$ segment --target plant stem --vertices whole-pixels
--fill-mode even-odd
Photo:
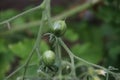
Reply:
[[[50,0],[44,0],[45,2],[45,9],[42,13],[42,17],[40,26],[37,38],[35,45],[33,49],[26,62],[25,69],[23,76],[23,80],[24,80],[25,72],[26,74],[27,67],[29,63],[31,58],[32,58],[33,52],[37,47],[39,49],[37,50],[38,52],[40,47],[39,44],[40,46],[40,42],[42,35],[41,37],[42,33],[43,28],[42,30],[43,26],[45,20],[46,22],[46,12],[48,12],[49,13],[47,17],[47,18],[49,22],[50,14],[50,9],[49,11],[50,7]],[[49,7],[49,8],[48,9],[48,7]]]
[[[62,62],[61,51],[61,47],[59,43],[59,38],[55,38],[57,39],[56,42],[57,40],[56,45],[56,49],[57,51],[56,52],[58,59],[57,58],[58,62],[56,63],[60,64],[57,66],[59,66],[58,75],[60,80],[62,79],[61,75],[62,77]]]
[[[33,55],[35,48],[35,46],[34,46],[30,54],[29,55],[27,60],[25,64],[25,69],[23,75],[23,80],[24,80],[24,77],[26,73],[28,65]]]
[[[18,68],[13,72],[4,79],[5,80],[9,79],[9,78],[19,71],[26,66],[24,65],[22,65],[22,66]]]
[[[106,80],[110,79],[109,78],[109,73],[107,73],[106,78]]]
[[[51,19],[48,15],[49,18],[49,21],[54,21],[56,20],[63,19],[67,17],[71,16],[78,12],[82,11],[86,9],[99,2],[101,0],[96,0],[96,2],[92,3],[92,4],[91,6],[91,2],[88,2],[82,5],[80,5],[72,9],[66,11],[60,14],[59,15],[52,18]],[[24,29],[33,27],[37,27],[37,25],[39,25],[41,21],[42,20],[37,20],[39,21],[33,21],[26,24],[18,25],[20,26],[16,26],[12,29],[11,27],[11,30],[2,32],[1,32],[0,36],[1,35],[12,33],[16,31],[19,31]],[[49,22],[50,26],[52,24]],[[50,13],[49,14],[50,16]]]
[[[42,17],[42,21],[40,25],[40,26],[37,37],[36,42],[27,60],[25,64],[25,70],[23,74],[23,80],[24,80],[24,76],[25,76],[28,65],[33,55],[35,49],[38,48],[39,49],[40,42],[42,34],[43,22],[44,17]],[[42,16],[43,15],[45,15],[43,10]]]
[[[48,21],[49,27],[53,26],[52,25],[51,13],[51,9],[50,2],[52,0],[46,0],[46,14]]]
[[[7,76],[4,80],[6,80],[13,76],[13,75],[19,71],[26,66],[24,65],[26,64],[23,65],[18,68],[13,72]],[[31,64],[28,66],[32,66],[37,64]]]
[[[44,2],[43,0],[43,3],[40,5],[30,9],[23,12],[11,18],[4,21],[0,22],[0,25],[7,23],[15,19],[28,13],[32,12],[41,8],[43,8]]]
[[[10,30],[11,26],[9,22],[6,23],[9,30]]]
[[[36,48],[36,52],[38,56],[38,60],[39,62],[41,57],[39,49],[41,48]]]
[[[64,49],[72,56],[78,60],[79,60],[94,67],[99,68],[103,70],[108,73],[112,74],[113,75],[120,75],[118,74],[113,72],[101,66],[94,64],[83,59],[79,57],[74,55],[71,51],[61,39],[60,38],[60,42]]]
[[[56,20],[57,18],[57,20],[66,18],[73,15],[78,12],[82,11],[93,6],[95,4],[99,2],[101,0],[94,0],[94,2],[88,1],[90,2],[87,2],[84,4],[78,6],[70,10],[68,10],[59,15],[53,18],[55,19],[52,20]]]
[[[74,56],[73,56],[71,51],[69,49],[63,42],[60,38],[59,41],[60,43],[67,52],[70,57],[72,67],[72,71],[71,71],[74,78],[76,78],[75,66],[74,61]]]

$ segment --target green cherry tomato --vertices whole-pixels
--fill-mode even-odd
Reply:
[[[62,74],[65,75],[69,74],[71,71],[71,66],[69,64],[65,63],[63,63],[62,66]]]
[[[47,66],[52,66],[55,62],[55,53],[53,51],[49,50],[44,52],[42,57],[43,59],[44,64]]]
[[[56,21],[54,22],[52,27],[51,30],[54,34],[55,35],[58,37],[62,36],[66,31],[67,27],[65,21],[61,20]]]

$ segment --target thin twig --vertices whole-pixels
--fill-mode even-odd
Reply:
[[[68,10],[67,10],[64,12],[50,19],[50,21],[53,21],[66,18],[67,17],[74,15],[74,14],[84,10],[99,2],[101,0],[96,0],[96,2],[94,2],[91,6],[91,2],[88,2],[82,5],[80,5],[72,9]],[[37,20],[39,21],[33,21],[26,24],[19,25],[14,27],[14,28],[9,31],[5,31],[0,34],[6,34],[13,33],[13,32],[22,30],[27,28],[36,27],[40,24],[41,20]]]
[[[57,66],[59,66],[58,75],[60,80],[62,79],[61,75],[62,77],[62,62],[61,51],[61,47],[59,43],[59,38],[56,38],[56,44],[55,42],[56,46],[55,47],[57,59],[58,62],[56,63],[60,64]]]
[[[11,26],[9,22],[7,22],[7,26],[10,31]]]
[[[26,73],[28,65],[32,57],[36,46],[34,46],[30,54],[29,55],[27,60],[25,64],[25,69],[23,75],[23,80],[26,78],[24,77]]]
[[[25,70],[23,74],[23,80],[24,80],[25,72],[26,74],[27,67],[30,61],[30,59],[31,59],[35,49],[39,47],[37,46],[41,44],[38,43],[40,43],[42,32],[43,24],[45,23],[41,22],[40,26],[37,37],[36,42],[31,53],[28,58],[26,62],[26,63],[25,67],[26,65]],[[44,12],[41,14],[44,15]],[[43,22],[43,18],[42,16],[42,20]]]
[[[26,66],[24,65],[26,64],[23,65],[18,68],[13,72],[7,76],[4,80],[6,80],[13,76],[13,75],[19,71]],[[31,64],[28,66],[32,66],[37,64]]]
[[[23,65],[15,70],[14,72],[10,73],[11,74],[7,76],[4,80],[6,80],[10,78],[12,76],[26,66],[24,65],[26,64]]]
[[[38,56],[38,60],[41,56],[40,53],[39,48],[36,48],[36,52]]]
[[[113,75],[118,75],[118,74],[107,69],[101,66],[94,64],[83,59],[79,57],[74,55],[71,51],[61,39],[60,40],[61,45],[65,48],[63,49],[66,49],[69,54],[70,52],[70,56],[71,55],[78,60],[79,60],[94,67],[99,68],[105,71],[106,72],[107,72]]]
[[[72,57],[72,53],[68,48],[68,47],[64,45],[61,39],[59,39],[59,41],[64,48],[67,52],[70,57],[72,68],[72,73],[75,78],[76,78],[75,68],[74,57],[73,55]]]
[[[17,18],[26,14],[34,11],[39,9],[43,7],[43,5],[38,5],[40,6],[37,6],[28,10],[25,11],[11,18],[4,21],[0,22],[0,25],[4,24],[13,20]]]
[[[42,12],[42,19],[41,20],[40,28],[39,28],[38,35],[37,35],[37,39],[36,40],[35,46],[34,46],[33,51],[31,53],[28,58],[26,62],[26,65],[25,65],[26,67],[25,67],[25,70],[23,74],[23,80],[24,80],[24,77],[26,73],[27,67],[29,63],[31,58],[32,58],[33,52],[37,48],[39,49],[40,41],[42,36],[42,31],[43,29],[42,28],[43,28],[43,25],[46,18],[45,16],[46,16],[46,11],[49,9],[46,9]],[[43,1],[45,2],[45,6],[48,7],[47,5],[50,4],[50,1],[47,3],[48,0]],[[48,20],[48,17],[47,17]],[[47,3],[47,4],[46,3]],[[48,11],[49,12],[49,11]]]

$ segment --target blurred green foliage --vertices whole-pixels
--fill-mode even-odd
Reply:
[[[116,6],[112,4],[112,1],[110,0],[106,0],[106,5],[99,6],[97,11],[91,10],[95,18],[95,19],[100,21],[100,24],[92,23],[90,23],[90,21],[83,18],[82,17],[81,21],[75,21],[75,20],[67,22],[68,26],[68,29],[64,36],[64,40],[66,40],[70,46],[69,46],[74,54],[88,61],[95,63],[100,63],[104,66],[108,67],[110,64],[110,66],[114,66],[118,68],[120,68],[119,59],[120,61],[120,10],[117,10]],[[33,46],[35,41],[35,37],[37,33],[38,29],[37,27],[33,28],[32,28],[24,30],[20,32],[17,32],[12,34],[1,36],[0,37],[0,80],[2,80],[4,76],[14,70],[13,66],[17,66],[22,65],[25,61]],[[38,11],[32,13],[19,18],[11,22],[11,26],[19,25],[24,24],[27,22],[38,20],[42,17],[41,16],[39,9]],[[0,12],[0,21],[6,20],[7,19],[17,14],[18,14],[18,12],[14,10],[8,10]],[[41,43],[41,52],[42,52],[50,48],[48,43],[47,41],[43,39]],[[64,8],[60,6],[57,6],[53,8],[53,14],[59,13],[63,11],[65,9]],[[38,55],[34,56],[31,63],[38,63],[37,56]],[[6,30],[5,25],[0,25],[0,31],[2,31]],[[28,70],[28,73],[35,73],[36,67],[33,66],[33,70]],[[15,63],[15,60],[19,60],[19,63]],[[20,61],[19,59],[20,57]]]

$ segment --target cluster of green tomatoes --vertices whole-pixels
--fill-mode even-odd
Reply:
[[[53,26],[51,28],[51,33],[55,35],[57,37],[58,37],[62,36],[65,32],[67,27],[66,28],[66,24],[65,21],[60,20],[55,22],[54,22]],[[44,52],[42,56],[43,61],[46,66],[50,66],[54,64],[55,60],[55,54],[52,50],[48,50]]]
[[[56,65],[56,63],[59,64],[59,62],[56,62],[57,58],[58,54],[57,56],[58,53],[57,53],[52,50],[49,50],[45,51],[42,55],[42,59],[41,57],[42,64],[45,66],[43,67],[48,69],[47,70],[51,69],[49,70],[53,70],[50,74],[55,71],[56,73],[58,71],[61,66]],[[58,38],[62,36],[66,31],[67,27],[65,21],[63,20],[59,20],[54,22],[52,27],[50,29],[50,34],[51,34]],[[63,70],[67,67],[65,66],[66,65],[62,66],[62,70]],[[44,69],[44,70],[42,71],[47,72],[48,75],[48,71],[44,71],[46,70]],[[62,64],[64,64],[63,62]]]

